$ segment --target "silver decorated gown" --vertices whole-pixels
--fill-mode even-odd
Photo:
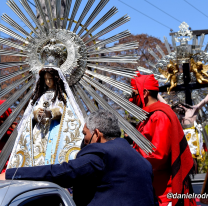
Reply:
[[[20,129],[21,133],[22,134],[18,133],[18,138],[19,140],[13,150],[13,152],[10,158],[8,168],[28,166],[33,166],[53,164],[61,163],[65,161],[67,162],[71,159],[74,159],[79,150],[80,145],[83,138],[82,130],[83,126],[66,95],[64,95],[67,101],[66,105],[61,101],[57,97],[54,103],[51,101],[55,93],[54,91],[47,91],[39,98],[33,107],[33,111],[21,126],[24,127]],[[38,115],[38,108],[45,108],[51,110],[52,118],[48,120],[45,125],[41,124]]]

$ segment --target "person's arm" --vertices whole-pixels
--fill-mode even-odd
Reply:
[[[73,186],[75,180],[85,177],[88,178],[92,177],[92,178],[98,173],[104,169],[105,165],[102,158],[99,157],[99,155],[93,154],[86,154],[74,160],[71,160],[67,163],[65,162],[61,164],[50,165],[31,167],[23,167],[18,169],[14,178],[16,180],[28,180],[43,181],[47,181],[55,183],[65,188],[69,188],[69,187]],[[6,179],[12,179],[13,176],[16,170],[16,168],[11,168],[13,169],[7,169],[6,172]]]
[[[196,105],[198,110],[202,108],[204,106],[206,106],[204,105],[208,103],[208,94],[200,103]]]
[[[143,152],[141,152],[144,157],[150,162],[153,168],[153,170],[161,168],[168,160],[170,153],[171,146],[170,142],[171,142],[169,135],[171,130],[171,123],[167,115],[160,111],[156,111],[150,118],[149,124],[144,129],[144,133],[143,135],[149,139],[156,148],[154,152],[148,156]],[[171,132],[173,132],[173,136],[172,136],[174,139],[174,131]]]
[[[157,97],[159,101],[164,103],[167,104],[168,104],[162,96],[158,93]]]

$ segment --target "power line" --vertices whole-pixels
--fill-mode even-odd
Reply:
[[[182,21],[179,20],[174,17],[166,12],[159,8],[153,4],[146,0],[143,1],[145,1],[151,5],[164,13],[177,21],[181,23]]]
[[[142,12],[127,4],[120,0],[117,1],[123,2],[122,3],[136,11],[145,16],[156,22],[169,29],[171,29],[171,28],[164,24],[158,21],[147,15]]]
[[[208,16],[202,12],[193,5],[192,4],[185,0],[184,0],[185,2],[194,8],[202,14],[208,18]]]

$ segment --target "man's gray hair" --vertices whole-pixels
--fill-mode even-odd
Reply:
[[[121,136],[121,132],[118,124],[118,120],[116,116],[112,113],[106,110],[104,110],[102,109],[92,113],[86,117],[86,125],[87,127],[91,132],[93,135],[94,130],[97,129],[104,135],[104,138],[109,140],[116,137],[120,137]]]

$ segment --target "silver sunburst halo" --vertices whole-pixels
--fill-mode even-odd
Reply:
[[[136,69],[123,68],[115,66],[111,63],[127,63],[133,64],[138,62],[138,56],[124,55],[115,55],[115,52],[119,52],[127,50],[135,49],[139,46],[137,42],[131,42],[103,48],[104,45],[111,44],[131,35],[128,29],[98,42],[96,40],[113,30],[129,21],[131,17],[124,15],[100,30],[100,28],[103,24],[111,19],[118,11],[116,7],[113,7],[109,10],[100,18],[97,17],[105,7],[109,0],[101,0],[90,14],[90,10],[95,2],[95,0],[81,1],[83,0],[76,0],[72,6],[72,0],[66,0],[66,7],[64,13],[61,15],[61,0],[56,0],[56,13],[52,12],[52,8],[49,0],[45,0],[47,16],[41,6],[40,0],[34,0],[37,9],[43,22],[39,22],[35,14],[26,0],[19,0],[24,9],[21,8],[16,4],[17,0],[8,0],[7,4],[13,11],[29,29],[31,33],[26,30],[7,14],[2,14],[2,20],[14,29],[10,29],[0,23],[0,30],[18,41],[13,41],[9,39],[0,38],[0,44],[13,48],[13,50],[1,49],[0,55],[7,55],[20,57],[20,62],[5,62],[0,64],[0,69],[19,66],[20,70],[1,77],[0,83],[18,75],[23,75],[29,71],[31,72],[5,89],[0,91],[0,98],[21,84],[21,89],[16,92],[4,103],[0,107],[0,114],[1,116],[21,95],[25,94],[18,106],[0,128],[0,140],[9,127],[9,123],[13,122],[30,98],[33,91],[32,89],[35,83],[35,76],[42,67],[43,63],[40,58],[43,47],[52,45],[51,39],[66,48],[66,59],[60,67],[67,80],[74,94],[76,100],[84,116],[86,116],[86,106],[90,112],[98,110],[91,98],[97,101],[102,108],[109,110],[118,117],[121,128],[147,153],[151,153],[154,146],[145,138],[127,121],[102,98],[95,90],[98,90],[122,108],[141,121],[145,120],[147,113],[99,82],[98,80],[109,84],[126,93],[130,94],[132,90],[130,86],[124,83],[102,74],[96,73],[92,71],[102,71],[131,78],[136,75]],[[6,149],[0,155],[0,171],[11,152],[16,133],[13,133],[12,139],[5,147]],[[80,8],[81,2],[85,5],[77,21],[75,20],[76,14]],[[27,18],[26,13],[30,16],[34,24]],[[14,31],[19,31],[19,35]],[[108,55],[100,55],[104,53]]]

